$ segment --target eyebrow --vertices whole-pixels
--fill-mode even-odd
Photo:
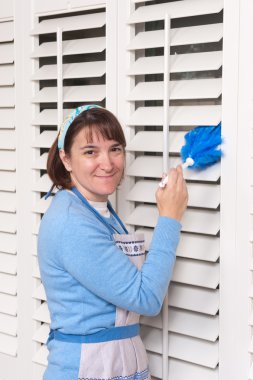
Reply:
[[[80,150],[89,149],[94,149],[99,148],[99,147],[95,145],[90,144],[85,146],[80,147]],[[117,143],[113,144],[109,147],[111,148],[119,146],[123,146],[121,145],[123,144]]]
[[[94,145],[87,145],[85,146],[80,147],[80,150],[88,149],[95,148],[97,147]]]

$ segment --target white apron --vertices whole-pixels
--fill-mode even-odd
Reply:
[[[139,335],[130,338],[111,340],[105,342],[91,343],[82,343],[81,354],[80,367],[78,376],[78,380],[141,380],[150,379],[146,350]],[[145,258],[144,238],[143,234],[114,234],[113,236],[116,244],[129,258],[140,270]],[[134,312],[124,310],[120,308],[116,308],[116,314],[115,327],[138,324],[140,316]]]

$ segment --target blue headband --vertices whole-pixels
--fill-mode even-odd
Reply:
[[[99,106],[94,104],[90,104],[92,105],[81,106],[72,111],[67,117],[62,124],[59,135],[58,140],[58,148],[59,150],[64,149],[64,143],[66,134],[70,126],[76,117],[78,116],[84,111],[94,108],[103,108]]]

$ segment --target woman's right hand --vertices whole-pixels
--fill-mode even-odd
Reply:
[[[188,193],[186,183],[183,177],[182,165],[179,165],[175,168],[169,170],[168,177],[168,182],[164,188],[158,188],[156,192],[156,198],[159,215],[169,217],[180,221],[187,206],[188,198]]]

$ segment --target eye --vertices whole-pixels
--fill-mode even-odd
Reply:
[[[95,154],[95,151],[93,150],[86,150],[88,151],[84,151],[84,155],[89,156],[91,156]]]
[[[122,152],[123,151],[123,147],[120,145],[116,146],[115,146],[111,148],[112,152]]]

